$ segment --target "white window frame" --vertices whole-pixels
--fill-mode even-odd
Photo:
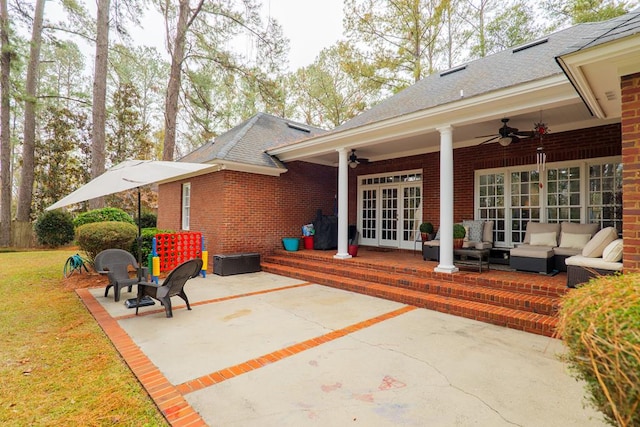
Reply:
[[[548,219],[547,200],[548,195],[547,186],[547,168],[558,168],[579,167],[581,180],[580,187],[580,222],[588,222],[589,194],[589,167],[592,165],[608,163],[622,163],[621,156],[605,157],[548,163],[544,172],[540,170],[540,183],[542,187],[539,194],[540,202],[539,206],[540,212],[540,221],[545,223]],[[489,174],[504,173],[504,181],[505,237],[505,241],[496,241],[493,246],[502,247],[513,247],[515,243],[512,241],[511,216],[511,173],[515,172],[530,171],[535,169],[537,165],[521,165],[523,166],[483,169],[475,170],[474,187],[474,213],[475,219],[481,219],[480,208],[480,176]]]
[[[191,188],[191,183],[182,183],[181,208],[181,225],[182,230],[189,230],[190,224],[190,210]]]

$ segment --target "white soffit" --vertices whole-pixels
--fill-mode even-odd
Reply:
[[[620,77],[640,72],[640,34],[623,39],[614,41],[558,57],[558,61],[577,90],[595,116],[602,119],[619,118],[621,114],[621,100]]]

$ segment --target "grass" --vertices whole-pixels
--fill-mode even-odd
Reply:
[[[54,251],[4,252],[0,254],[0,335],[0,425],[72,425],[95,426],[113,425],[128,426],[164,426],[168,425],[153,402],[148,396],[70,286],[71,279],[63,279],[62,272],[65,260],[75,253],[68,249]]]

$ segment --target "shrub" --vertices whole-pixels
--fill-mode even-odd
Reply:
[[[39,217],[35,225],[35,232],[39,243],[48,246],[55,248],[72,242],[74,238],[74,228],[72,216],[69,213],[59,210],[53,211],[46,211]]]
[[[456,239],[462,239],[465,237],[466,233],[464,226],[460,224],[457,223],[453,225],[453,238]]]
[[[140,223],[140,227],[144,229],[145,228],[155,228],[157,224],[157,217],[155,214],[151,213],[143,213],[141,216]]]
[[[130,215],[121,209],[117,208],[108,208],[97,209],[82,213],[78,215],[74,218],[73,223],[76,228],[89,223],[112,221],[129,223],[132,224],[136,224]]]
[[[640,274],[624,274],[626,275],[605,276],[594,279],[587,284],[570,292],[563,298],[557,331],[568,346],[568,353],[565,358],[576,377],[585,381],[590,401],[596,409],[603,413],[610,424],[624,426],[640,426],[640,343]]]
[[[152,241],[156,234],[161,233],[172,233],[175,231],[169,230],[160,230],[154,227],[155,228],[144,228],[141,230],[142,248],[142,255],[141,260],[143,265],[146,265],[148,257],[152,250]],[[134,240],[131,246],[130,251],[138,260],[138,250],[137,239]]]
[[[130,250],[131,246],[137,235],[137,227],[132,224],[114,221],[108,221],[106,222],[99,222],[86,224],[81,226],[76,229],[76,240],[80,248],[86,252],[88,257],[93,260],[98,253],[105,249],[116,248]]]

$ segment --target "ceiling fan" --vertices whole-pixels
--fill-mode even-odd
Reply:
[[[356,150],[352,148],[349,158],[349,165],[351,168],[355,168],[359,164],[365,164],[369,162],[369,160],[365,158],[359,158],[356,154]]]
[[[535,135],[535,131],[520,131],[516,128],[508,127],[509,118],[504,118],[500,121],[502,121],[503,125],[498,131],[498,135],[489,135],[479,136],[476,138],[482,138],[491,137],[489,140],[483,141],[480,145],[486,144],[494,141],[497,139],[499,144],[505,147],[509,145],[513,142],[519,142],[520,138],[530,138]]]

